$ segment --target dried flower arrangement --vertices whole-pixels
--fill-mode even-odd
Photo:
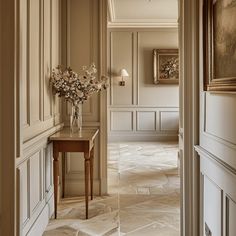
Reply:
[[[70,68],[71,67],[63,69],[62,66],[58,66],[57,68],[53,69],[50,80],[51,80],[52,85],[54,93],[59,95],[59,97],[64,97],[66,101],[70,102],[72,105],[72,109],[70,119],[70,129],[72,133],[79,131],[81,135],[82,127],[82,108],[81,104],[89,98],[93,93],[98,92],[108,87],[108,78],[103,75],[99,81],[96,77],[97,70],[94,63],[89,66],[83,66],[83,71],[82,75],[79,75]]]
[[[70,68],[71,67],[63,69],[62,66],[58,66],[57,68],[53,69],[51,76],[51,81],[53,88],[54,92],[60,96],[58,97],[64,97],[66,101],[69,101],[72,105],[76,105],[85,101],[95,92],[98,92],[108,87],[107,78],[108,77],[102,76],[101,80],[97,80],[96,77],[97,70],[94,63],[89,66],[83,66],[83,74],[79,75]]]

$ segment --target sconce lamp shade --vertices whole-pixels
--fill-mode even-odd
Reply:
[[[125,77],[129,76],[129,75],[126,69],[121,69],[120,71],[120,75],[121,77]]]
[[[125,84],[124,77],[128,77],[129,75],[126,69],[121,69],[120,71],[120,75],[122,79],[119,83],[120,86],[125,86]]]

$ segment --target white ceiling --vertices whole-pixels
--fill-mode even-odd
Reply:
[[[169,26],[177,26],[178,14],[178,0],[108,0],[109,12],[109,26],[116,26],[128,25],[132,26],[136,25],[139,26],[143,25],[143,26],[147,25],[152,26]]]

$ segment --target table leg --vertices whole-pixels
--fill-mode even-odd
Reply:
[[[66,161],[65,156],[65,152],[63,152],[62,155],[62,198],[64,198],[65,192],[65,163]]]
[[[94,147],[93,147],[90,153],[90,188],[91,196],[91,200],[93,200],[93,170],[94,156]]]
[[[84,159],[85,169],[85,197],[86,213],[86,219],[88,219],[88,207],[89,197],[88,199],[89,191],[89,175],[90,163],[90,159],[89,152],[85,152],[84,156],[85,160]]]
[[[59,152],[58,152],[56,147],[54,144],[53,151],[53,174],[54,190],[54,208],[55,220],[57,217],[57,207],[58,191],[58,184],[59,168],[59,159],[58,161],[59,156]]]

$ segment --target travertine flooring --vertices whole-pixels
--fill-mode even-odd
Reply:
[[[180,182],[178,174],[177,161],[177,153],[178,147],[176,143],[115,143],[109,144],[108,151],[109,155],[108,166],[108,174],[109,196],[97,197],[89,204],[89,220],[85,220],[84,197],[66,199],[62,200],[59,206],[58,219],[50,222],[43,236],[62,236],[66,235],[70,236],[121,236],[125,235],[130,236],[179,236],[180,207],[179,200],[179,194]]]

